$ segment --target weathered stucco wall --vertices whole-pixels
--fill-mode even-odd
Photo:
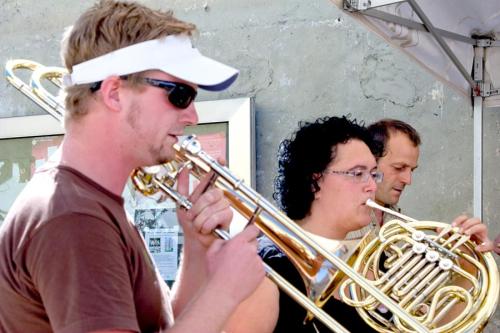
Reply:
[[[399,118],[412,124],[423,136],[420,165],[414,176],[414,184],[407,189],[401,204],[407,214],[416,218],[449,221],[458,214],[464,212],[472,213],[473,121],[469,98],[460,95],[445,86],[415,64],[404,55],[357,24],[327,0],[300,1],[296,0],[217,0],[177,0],[173,1],[142,1],[154,7],[172,8],[179,18],[196,23],[201,33],[197,44],[205,53],[241,69],[241,74],[237,82],[230,90],[217,94],[201,92],[199,100],[207,100],[246,96],[254,97],[256,117],[257,190],[270,199],[273,190],[272,182],[276,172],[276,153],[279,142],[295,129],[299,120],[311,120],[319,116],[350,114],[369,123],[384,117]],[[22,57],[53,65],[59,65],[59,40],[64,27],[69,25],[92,1],[2,0],[0,4],[0,61],[2,65],[7,59]],[[484,115],[484,220],[493,236],[500,232],[500,177],[497,171],[500,165],[500,109],[486,109]],[[4,81],[0,81],[0,117],[18,116],[44,113]],[[485,331],[494,333],[500,329],[499,313]]]

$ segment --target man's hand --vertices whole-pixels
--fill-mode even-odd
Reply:
[[[488,231],[486,225],[482,223],[480,219],[475,217],[469,217],[466,215],[460,215],[452,221],[452,226],[460,228],[460,232],[466,235],[470,235],[472,240],[478,244],[480,244],[476,246],[476,251],[485,252],[493,250],[493,243],[488,237]]]
[[[219,228],[228,230],[233,214],[228,201],[223,195],[222,191],[215,188],[211,188],[209,183],[212,173],[208,173],[200,182],[188,199],[193,203],[193,207],[188,211],[182,208],[177,209],[177,214],[185,235],[186,239],[196,239],[203,245],[207,247],[214,241],[215,237],[212,233],[214,229]],[[179,174],[177,186],[177,190],[181,194],[187,197],[189,188],[189,170],[185,169]]]
[[[264,267],[261,259],[257,253],[257,243],[256,238],[259,233],[257,227],[250,225],[245,229],[229,241],[218,240],[214,241],[207,252],[207,258],[209,275],[208,284],[217,289],[223,289],[225,293],[231,296],[235,304],[239,304],[251,294],[262,281],[265,275]]]

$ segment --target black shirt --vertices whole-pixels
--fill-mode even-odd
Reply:
[[[304,324],[304,320],[306,317],[307,311],[284,292],[280,288],[279,295],[279,314],[277,323],[274,332],[279,333],[299,332],[304,333],[330,332],[330,330],[318,320],[314,319]],[[298,271],[285,254],[278,249],[268,238],[262,237],[259,241],[259,254],[267,264],[304,294],[307,295],[304,283]],[[351,332],[377,332],[367,324],[366,324],[358,314],[356,309],[332,297],[331,297],[322,309],[329,314],[344,327]]]

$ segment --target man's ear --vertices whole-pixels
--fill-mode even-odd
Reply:
[[[105,104],[107,108],[113,111],[120,111],[122,107],[120,101],[120,87],[122,87],[123,83],[119,76],[112,76],[103,80],[100,88],[100,92],[103,103]]]

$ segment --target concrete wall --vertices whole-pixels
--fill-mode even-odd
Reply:
[[[327,0],[300,1],[296,0],[217,0],[174,0],[170,1],[142,1],[153,7],[172,8],[179,18],[196,23],[200,31],[198,46],[205,53],[241,69],[240,78],[230,90],[217,94],[201,92],[199,100],[251,96],[255,100],[256,122],[257,190],[270,199],[273,190],[272,184],[277,168],[276,153],[279,142],[295,129],[299,120],[312,120],[319,116],[350,114],[369,123],[383,117],[398,118],[413,124],[423,137],[420,165],[414,176],[414,184],[406,191],[401,204],[407,214],[416,218],[447,221],[463,212],[472,213],[473,123],[470,100],[448,88],[420,68],[401,53],[357,24]],[[7,59],[23,57],[36,60],[45,64],[59,65],[58,44],[63,27],[69,25],[92,1],[50,1],[0,0],[0,62],[4,63]],[[500,109],[486,109],[484,116],[484,220],[493,236],[500,232],[500,177],[497,171],[500,165]],[[0,82],[0,117],[44,114],[5,82]],[[500,328],[499,313],[485,331],[494,332]]]

